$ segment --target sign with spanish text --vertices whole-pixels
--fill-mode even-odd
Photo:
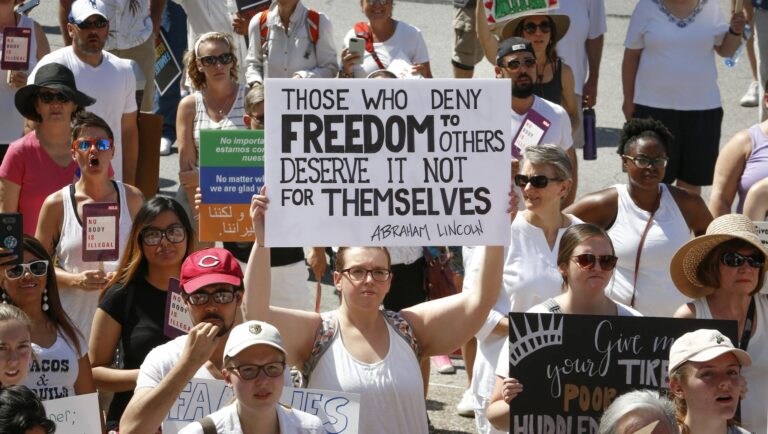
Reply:
[[[249,210],[252,196],[257,193],[264,182],[264,132],[260,130],[201,130],[200,135],[200,188],[202,195],[202,202],[200,206],[200,240],[207,241],[253,242],[255,236]]]
[[[509,242],[508,194],[510,190],[511,85],[509,80],[309,80],[272,79],[266,82],[266,141],[271,144],[266,153],[266,183],[271,203],[266,218],[265,243],[271,247],[341,245],[413,246],[436,245],[501,245]]]
[[[83,205],[83,227],[82,235],[83,239],[82,243],[83,247],[82,256],[83,261],[87,262],[104,261],[115,261],[119,259],[119,236],[118,226],[120,209],[118,203],[89,203]]]
[[[155,71],[154,78],[155,86],[160,95],[164,95],[169,88],[171,87],[182,72],[178,62],[169,46],[165,35],[165,31],[161,29],[154,41],[155,59]]]
[[[510,377],[518,379],[525,389],[510,404],[510,433],[524,432],[530,434],[559,433],[573,433],[596,434],[602,413],[620,394],[637,389],[667,389],[669,349],[675,339],[688,332],[700,329],[716,329],[735,342],[737,321],[614,316],[509,313],[510,332],[509,359]]]
[[[170,278],[167,291],[166,306],[164,320],[164,334],[168,337],[172,339],[188,333],[194,325],[191,319],[188,308],[183,298],[179,280],[174,278]]]
[[[500,24],[523,15],[528,15],[535,12],[546,12],[559,6],[559,0],[482,0],[486,10],[487,21],[491,26]]]
[[[102,432],[97,392],[90,394],[80,395],[59,399],[42,401],[47,417],[56,424],[56,434],[90,434]]]
[[[27,27],[6,27],[2,29],[2,51],[0,59],[0,67],[4,70],[27,70],[29,67],[30,49],[31,45],[32,29]]]

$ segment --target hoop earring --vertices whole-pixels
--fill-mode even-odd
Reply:
[[[47,288],[44,288],[44,290],[42,300],[42,305],[41,307],[44,312],[46,312],[49,310],[48,297],[48,292]]]

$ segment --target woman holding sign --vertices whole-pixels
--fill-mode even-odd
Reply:
[[[110,203],[119,205],[118,234],[115,234],[118,249],[126,244],[133,217],[143,203],[143,196],[137,188],[110,179],[108,171],[114,152],[113,136],[110,127],[99,117],[89,112],[83,112],[76,116],[72,132],[71,158],[76,162],[81,172],[80,178],[75,182],[50,195],[43,204],[35,237],[58,259],[57,281],[62,290],[62,305],[86,339],[90,336],[91,324],[98,302],[99,295],[116,269],[119,261],[87,262],[83,260],[84,249],[83,242],[84,220],[83,205],[94,203]]]
[[[673,257],[670,266],[672,278],[679,291],[695,301],[681,305],[674,317],[688,318],[734,320],[738,322],[738,348],[748,351],[753,361],[752,366],[743,370],[743,374],[749,385],[748,398],[741,402],[741,422],[745,428],[759,434],[765,434],[768,421],[765,404],[768,400],[768,295],[759,293],[765,281],[767,252],[762,245],[753,222],[741,214],[728,214],[714,219],[707,229],[706,234],[689,241],[678,250]]]

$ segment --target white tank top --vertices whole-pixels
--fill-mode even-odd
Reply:
[[[691,238],[691,233],[681,212],[666,185],[660,184],[662,194],[659,207],[646,237],[642,250],[634,302],[634,308],[646,316],[672,317],[676,308],[689,300],[677,290],[671,279],[669,267],[672,257],[679,247]],[[651,213],[637,207],[630,196],[626,184],[617,184],[618,206],[616,220],[608,231],[614,246],[618,260],[613,280],[606,289],[606,294],[615,301],[630,306],[632,299],[636,257],[639,242]]]
[[[203,95],[201,91],[194,92],[195,98],[195,116],[193,126],[193,139],[199,157],[200,141],[200,131],[204,129],[224,130],[235,129],[246,129],[243,117],[245,113],[244,98],[247,91],[247,86],[242,84],[238,88],[235,100],[229,112],[218,122],[214,122],[209,116],[203,99]]]
[[[98,270],[98,262],[83,262],[82,257],[82,227],[75,209],[75,205],[70,194],[70,185],[61,189],[64,212],[60,239],[55,252],[58,259],[58,266],[69,273],[77,273],[87,270]],[[89,339],[92,320],[97,307],[100,291],[87,291],[77,288],[72,288],[60,286],[59,289],[61,301],[64,309],[84,336],[86,343]],[[117,187],[120,205],[120,217],[118,226],[119,234],[119,247],[122,253],[128,239],[132,224],[132,220],[127,203],[124,185],[119,181],[113,181]],[[116,271],[119,261],[104,262],[104,272]]]
[[[428,434],[427,418],[422,379],[419,364],[413,351],[403,338],[387,323],[389,338],[389,351],[381,361],[372,364],[364,363],[351,356],[344,346],[341,327],[339,328],[329,347],[319,359],[310,377],[308,388],[340,391],[361,394],[359,427],[367,434],[388,434],[393,433]]]
[[[748,387],[747,397],[741,403],[742,426],[755,434],[767,434],[768,416],[766,409],[766,402],[768,402],[768,295],[762,294],[755,294],[754,299],[756,303],[755,310],[754,326],[747,350],[752,359],[752,366],[743,369],[742,374],[747,381]],[[714,319],[705,296],[693,301],[697,319]]]

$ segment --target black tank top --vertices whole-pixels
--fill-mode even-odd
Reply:
[[[561,76],[562,72],[562,62],[559,57],[555,62],[555,68],[552,80],[548,82],[540,83],[535,83],[533,87],[534,89],[534,94],[551,102],[557,104],[561,104],[562,96],[562,80]]]

